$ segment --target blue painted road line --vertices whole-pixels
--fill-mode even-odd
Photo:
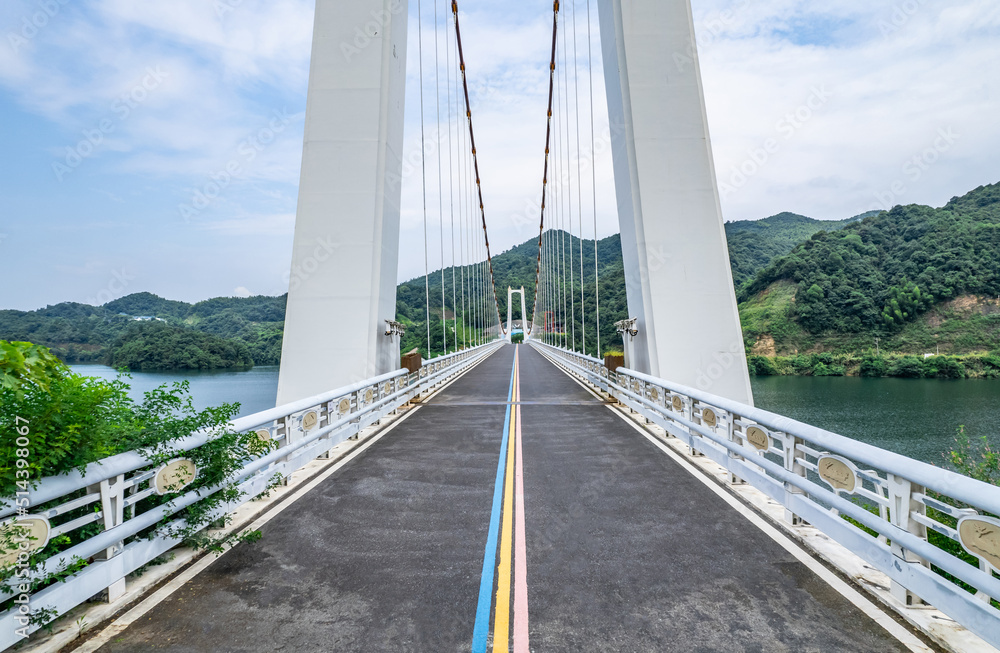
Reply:
[[[490,622],[498,537],[501,516],[504,476],[506,465],[506,453],[508,445],[513,393],[514,387],[515,363],[512,362],[511,378],[506,412],[497,471],[488,538],[485,549],[478,603],[472,641],[472,653],[486,653]]]

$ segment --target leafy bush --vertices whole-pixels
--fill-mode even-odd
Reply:
[[[948,379],[961,379],[966,378],[967,374],[964,366],[958,359],[948,356],[935,356],[925,361],[927,376]]]
[[[240,497],[234,475],[249,459],[269,451],[274,443],[261,441],[254,433],[233,433],[227,426],[240,407],[231,403],[197,412],[193,407],[187,382],[163,386],[145,394],[143,402],[134,402],[128,395],[127,376],[110,382],[76,375],[45,348],[25,342],[0,342],[0,434],[0,502],[38,485],[42,478],[60,475],[124,451],[137,451],[151,460],[148,470],[179,456],[191,458],[198,468],[197,478],[181,492],[221,488],[129,540],[165,535],[179,538],[191,545],[217,551],[237,542],[258,540],[258,531],[215,538],[201,534],[209,524],[219,519],[219,507]],[[44,561],[101,532],[102,525],[94,523],[53,538],[44,549],[32,553],[28,567],[37,570]],[[34,583],[33,591],[61,580],[87,565],[86,561],[75,560]],[[214,435],[207,444],[185,453],[176,448],[175,441],[203,428]],[[137,515],[174,500],[179,493],[169,493],[161,497],[151,496],[136,505]],[[93,505],[74,509],[51,519],[54,527],[90,514]],[[85,494],[85,489],[50,503],[31,507],[32,512],[41,512]],[[12,550],[12,529],[0,530],[0,553]],[[0,570],[0,591],[9,586],[15,569],[12,565]],[[27,446],[19,446],[14,432],[28,440]],[[169,524],[180,517],[182,526]],[[8,608],[8,604],[0,604],[0,612]]]
[[[833,365],[835,364],[828,365],[822,362],[818,362],[812,369],[813,376],[844,376],[846,373],[845,367],[841,365]]]
[[[888,372],[888,376],[904,378],[923,378],[926,374],[923,362],[921,359],[915,356],[903,356],[893,362],[890,366]]]
[[[877,356],[866,356],[862,361],[859,370],[859,376],[866,377],[877,378],[886,376],[888,371],[888,364],[884,358]]]
[[[748,357],[748,367],[751,375],[760,376],[773,376],[781,374],[769,357],[756,355],[752,355]]]

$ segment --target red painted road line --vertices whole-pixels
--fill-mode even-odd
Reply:
[[[521,419],[521,405],[515,405],[515,446],[516,450],[515,473],[515,548],[514,553],[515,561],[514,578],[515,582],[513,636],[513,653],[529,653],[528,602],[526,575],[527,575],[523,470]],[[515,391],[516,401],[520,401],[520,375],[517,377]],[[517,349],[514,354],[517,358]]]

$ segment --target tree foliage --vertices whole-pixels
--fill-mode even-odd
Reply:
[[[937,303],[967,294],[1000,296],[1000,184],[978,188],[962,198],[954,198],[941,210],[919,205],[901,206],[833,232],[818,232],[786,256],[775,260],[741,291],[740,301],[747,301],[780,280],[796,283],[795,320],[810,333],[836,332],[853,333],[883,329],[892,332],[915,319]]]

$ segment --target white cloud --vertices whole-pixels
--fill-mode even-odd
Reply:
[[[957,0],[947,3],[879,3],[857,0],[820,4],[807,0],[693,0],[717,171],[723,182],[770,138],[782,146],[722,203],[726,219],[756,219],[787,209],[820,218],[842,218],[866,210],[900,179],[907,183],[893,201],[937,204],[999,177],[995,153],[1000,147],[1000,123],[996,119],[1000,80],[989,67],[1000,50],[1000,6],[993,0]],[[220,293],[242,282],[260,289],[280,284],[290,251],[310,50],[313,4],[312,0],[245,0],[221,15],[205,0],[75,0],[17,49],[0,42],[0,89],[16,106],[59,125],[61,136],[34,145],[57,159],[105,119],[114,124],[94,155],[84,162],[88,184],[87,212],[127,223],[134,219],[112,211],[134,211],[135,198],[157,193],[167,205],[136,212],[135,223],[161,219],[205,189],[233,161],[241,171],[189,224],[209,249],[236,237],[261,248],[217,264],[229,268],[267,259],[271,268],[226,279]],[[491,242],[495,253],[533,237],[540,198],[552,6],[548,0],[501,4],[468,0],[462,3],[463,33]],[[423,194],[419,165],[404,177],[400,277],[423,274]],[[605,147],[596,158],[598,232],[602,236],[618,231],[610,152]],[[416,34],[411,31],[405,153],[419,152]],[[430,267],[440,265],[437,157],[427,157]],[[292,116],[287,127],[249,162],[240,147],[267,125],[277,110]],[[942,128],[960,135],[914,182],[903,167],[933,146]],[[805,103],[818,87],[831,95],[787,138],[778,123]],[[9,0],[0,5],[0,21],[14,30],[39,7],[33,0]],[[168,75],[124,116],[115,103],[142,85],[150,67]],[[597,137],[608,128],[600,51],[595,43]],[[436,121],[432,74],[424,78],[428,127]],[[589,141],[588,90],[584,84],[583,149]],[[433,30],[425,23],[425,67],[433,58]],[[582,58],[584,2],[563,5],[577,10]],[[583,208],[590,208],[589,169],[583,170]],[[450,202],[445,184],[444,228],[450,234]],[[94,271],[83,256],[66,268]],[[584,235],[592,233],[593,216],[583,212]],[[451,39],[450,20],[438,35],[442,45]],[[93,254],[95,260],[113,260],[111,251]],[[464,215],[478,235],[478,216]],[[52,193],[66,193],[71,186],[52,186]],[[573,182],[574,225],[579,220]],[[434,5],[423,3],[428,20]]]

